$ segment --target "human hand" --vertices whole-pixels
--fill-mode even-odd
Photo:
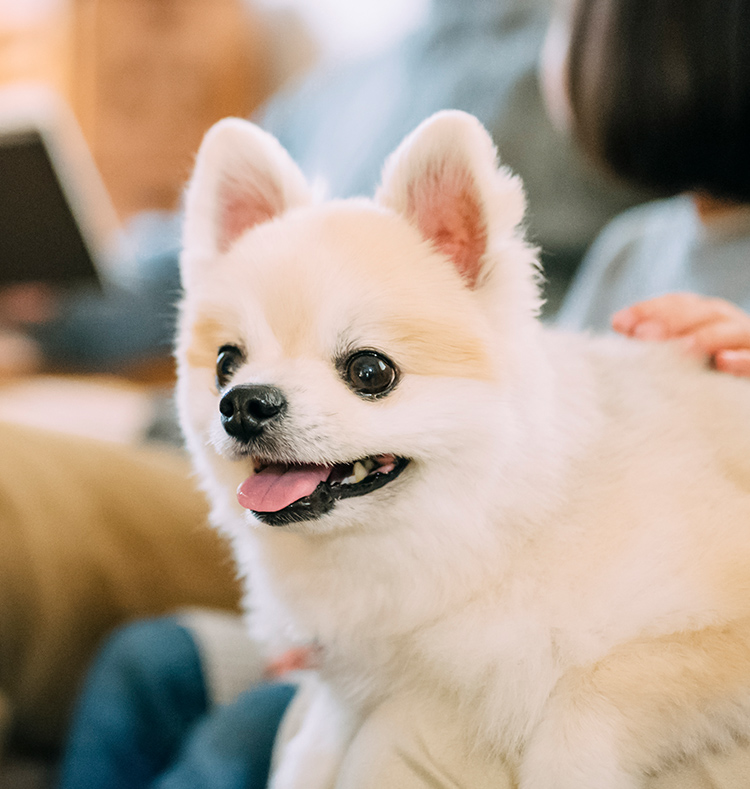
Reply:
[[[7,285],[0,288],[0,326],[13,326],[43,323],[53,318],[57,311],[57,296],[53,288],[43,283],[30,282]]]
[[[24,333],[24,327],[30,324],[42,323],[52,318],[56,311],[57,300],[54,291],[46,285],[35,283],[21,283],[0,288],[0,377],[14,377],[31,373],[37,371],[42,365],[41,353],[36,343]]]
[[[4,378],[14,378],[37,372],[42,368],[42,355],[36,341],[20,332],[0,326],[0,381]]]
[[[750,315],[732,303],[722,299],[705,297],[690,293],[675,293],[640,302],[616,313],[612,318],[612,325],[615,330],[630,337],[646,340],[678,340],[687,352],[710,359],[716,369],[736,375],[750,377]]]
[[[268,680],[279,679],[291,672],[315,667],[317,659],[316,650],[315,646],[304,646],[290,649],[274,660],[266,667],[265,676]]]

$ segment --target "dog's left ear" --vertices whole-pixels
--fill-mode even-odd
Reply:
[[[307,182],[298,167],[274,137],[248,121],[236,118],[227,118],[214,125],[206,134],[197,155],[195,168],[186,194],[183,245],[191,257],[211,258],[228,250],[239,237],[256,225],[269,221],[295,206],[310,203],[311,195]]]
[[[500,233],[511,234],[524,218],[525,200],[520,180],[498,166],[495,148],[488,133],[476,118],[464,112],[451,110],[439,112],[425,121],[406,138],[386,162],[381,186],[375,196],[378,202],[397,211],[418,227],[424,238],[451,259],[469,287],[476,288],[481,281],[488,258],[487,253],[492,242]]]

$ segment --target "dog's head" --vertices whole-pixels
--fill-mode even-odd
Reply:
[[[461,112],[442,112],[424,123],[403,142],[387,163],[376,199],[316,202],[302,174],[274,138],[247,122],[228,118],[209,131],[201,148],[187,196],[182,269],[184,292],[178,348],[178,404],[187,441],[213,500],[216,519],[267,524],[289,530],[316,532],[389,522],[444,495],[465,506],[481,495],[481,478],[502,436],[503,395],[521,360],[538,304],[534,256],[518,230],[525,204],[519,181],[498,167],[492,141],[476,119]]]

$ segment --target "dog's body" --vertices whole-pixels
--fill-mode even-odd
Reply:
[[[750,385],[707,370],[668,347],[556,333],[538,323],[534,255],[517,230],[524,210],[520,185],[496,166],[491,142],[474,118],[446,112],[423,124],[390,159],[377,199],[314,204],[301,174],[271,137],[240,121],[225,121],[207,135],[188,194],[183,271],[186,292],[178,347],[180,412],[190,449],[212,503],[214,522],[230,536],[247,585],[253,628],[275,650],[304,643],[318,646],[322,691],[276,774],[277,789],[330,787],[349,738],[368,709],[392,694],[444,694],[479,746],[505,754],[516,765],[521,789],[633,789],[651,771],[692,752],[750,736]]]

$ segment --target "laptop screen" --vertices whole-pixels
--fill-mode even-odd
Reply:
[[[0,135],[0,283],[39,281],[67,284],[79,280],[97,280],[95,266],[71,207],[60,184],[43,138],[39,132],[29,129]]]

